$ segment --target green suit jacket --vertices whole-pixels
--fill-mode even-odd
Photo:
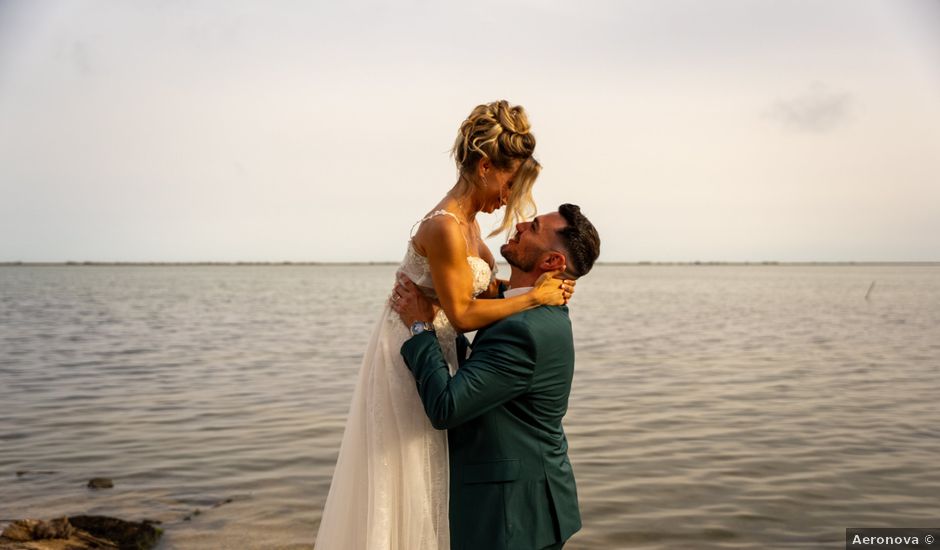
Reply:
[[[437,339],[432,333],[419,334],[404,343],[401,353],[416,379],[417,388],[427,414],[436,429],[449,429],[451,550],[539,549],[566,540],[581,527],[574,475],[567,454],[567,441],[561,424],[567,408],[574,367],[573,339],[567,307],[542,306],[507,318],[477,332],[470,357],[463,361],[455,376],[451,377]],[[466,339],[462,338],[457,347],[466,350]]]

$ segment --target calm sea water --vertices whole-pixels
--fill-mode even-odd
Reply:
[[[571,550],[625,548],[842,548],[845,527],[937,527],[940,502],[940,266],[600,266],[579,284],[572,309],[578,364],[566,423],[585,525],[568,545]],[[161,520],[166,531],[160,548],[311,548],[328,488],[362,351],[393,279],[394,266],[49,266],[0,268],[0,519],[91,513]],[[94,491],[84,487],[89,477],[112,477],[114,489]]]

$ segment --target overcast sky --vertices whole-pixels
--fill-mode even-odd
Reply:
[[[534,191],[541,213],[563,202],[578,203],[602,233],[602,261],[940,261],[940,0],[719,0],[581,1],[542,0],[317,2],[0,0],[0,261],[400,261],[411,226],[455,183],[456,171],[447,153],[460,123],[476,104],[502,98],[526,106],[538,140],[536,155],[545,167]],[[497,218],[480,217],[486,231]]]

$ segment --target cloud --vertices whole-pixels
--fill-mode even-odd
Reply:
[[[824,84],[818,82],[811,85],[808,90],[794,97],[777,100],[768,111],[768,116],[779,122],[787,128],[798,131],[814,133],[823,133],[834,129],[846,123],[851,118],[851,106],[853,99],[851,94],[846,92],[835,92],[828,90]]]

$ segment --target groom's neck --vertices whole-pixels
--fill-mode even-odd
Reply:
[[[531,272],[524,272],[514,267],[511,270],[509,281],[511,288],[520,288],[533,286],[541,273]]]

